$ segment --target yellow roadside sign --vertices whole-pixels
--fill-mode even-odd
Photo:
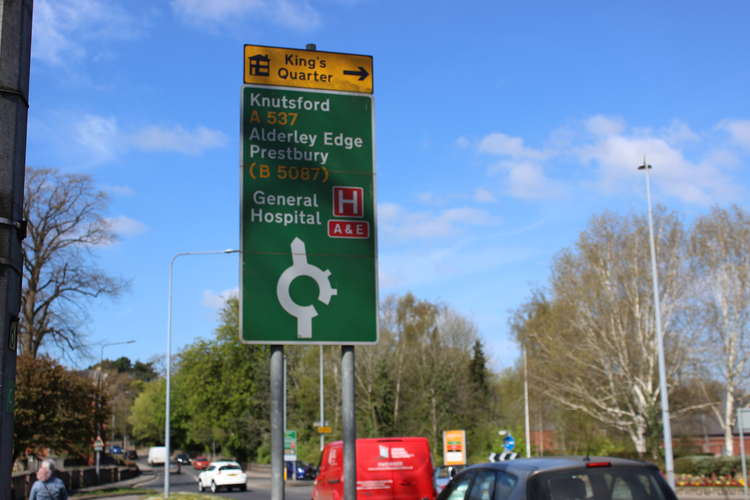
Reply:
[[[447,430],[443,432],[443,461],[444,465],[465,465],[467,461],[466,452],[466,438],[464,430]]]
[[[329,426],[319,426],[318,428],[317,426],[318,433],[323,434],[331,434],[332,432],[332,428]]]
[[[373,94],[373,56],[342,53],[252,45],[244,45],[244,83],[274,86],[282,86]]]

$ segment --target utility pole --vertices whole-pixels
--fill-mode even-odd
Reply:
[[[0,498],[10,498],[15,392],[17,334],[21,301],[22,272],[23,266],[21,243],[25,235],[25,223],[23,219],[23,205],[31,41],[33,0],[0,0],[0,7]]]

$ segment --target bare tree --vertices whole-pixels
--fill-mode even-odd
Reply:
[[[702,360],[713,378],[723,383],[723,403],[718,401],[710,407],[724,430],[724,451],[726,455],[734,455],[732,427],[735,415],[738,393],[747,374],[750,363],[750,246],[750,215],[736,205],[729,210],[714,207],[710,214],[698,219],[694,227],[691,240],[691,256],[697,279],[696,295],[700,302],[705,328]]]
[[[517,337],[529,353],[530,371],[546,395],[571,409],[582,412],[607,425],[627,433],[639,455],[647,452],[648,440],[658,425],[659,390],[653,302],[649,264],[647,227],[643,217],[622,217],[607,213],[594,218],[580,237],[575,248],[562,251],[554,262],[549,293],[540,293],[518,310],[513,325]],[[656,220],[657,250],[668,380],[673,381],[686,360],[691,330],[684,298],[690,282],[686,262],[686,234],[678,218],[659,209]]]
[[[103,215],[108,203],[107,194],[95,188],[91,177],[84,175],[63,174],[55,170],[27,168],[24,207],[24,217],[28,222],[28,237],[23,241],[24,264],[24,282],[22,312],[19,337],[20,351],[35,358],[43,346],[53,346],[68,354],[83,347],[85,335],[81,327],[91,299],[105,296],[116,297],[126,285],[122,280],[108,276],[95,265],[93,251],[96,247],[112,243],[116,238]]]

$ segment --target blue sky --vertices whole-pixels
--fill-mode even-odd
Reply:
[[[91,344],[136,340],[135,344],[105,348],[104,357],[128,356],[142,361],[165,352],[168,262],[176,252],[239,247],[239,105],[244,43],[301,48],[314,42],[320,50],[367,54],[374,57],[380,281],[380,295],[407,293],[449,305],[475,322],[497,369],[514,364],[519,352],[508,333],[508,312],[523,302],[533,288],[545,284],[554,254],[573,243],[591,216],[607,209],[620,213],[645,212],[644,178],[635,169],[645,154],[653,166],[654,199],[690,219],[715,203],[747,207],[750,125],[749,4],[740,1],[562,2],[311,0],[35,0],[27,165],[93,175],[98,187],[111,193],[110,220],[121,241],[97,250],[99,264],[109,273],[132,280],[130,291],[115,301],[94,303],[87,331]],[[182,257],[175,269],[174,350],[213,333],[221,299],[238,288],[238,255]]]

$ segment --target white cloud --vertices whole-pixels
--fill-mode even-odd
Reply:
[[[173,152],[193,155],[201,153],[206,150],[223,147],[227,142],[226,136],[221,132],[201,126],[197,127],[192,131],[186,130],[180,126],[166,128],[154,125],[143,128],[131,136],[132,143],[136,149],[146,151]]]
[[[456,146],[462,149],[465,149],[471,146],[471,142],[468,138],[464,136],[461,136],[457,138],[455,142]]]
[[[208,2],[204,0],[172,0],[171,5],[175,13],[188,23],[207,26],[263,19],[282,26],[300,30],[305,30],[317,27],[320,23],[320,14],[305,0],[212,0]]]
[[[481,203],[493,203],[496,201],[495,197],[489,190],[482,188],[477,188],[474,193],[474,201]]]
[[[563,195],[564,190],[561,183],[553,180],[545,175],[543,170],[539,165],[529,162],[518,162],[520,163],[507,164],[508,174],[508,192],[514,197],[524,199],[541,199],[558,198]]]
[[[522,138],[510,136],[499,132],[494,132],[482,138],[479,143],[478,148],[478,152],[483,153],[505,156],[509,156],[515,158],[543,158],[545,154],[534,149],[525,147]]]
[[[486,226],[498,224],[500,219],[484,210],[468,207],[460,207],[441,210],[436,212],[426,211],[410,211],[396,204],[386,203],[378,206],[379,224],[380,230],[389,235],[404,239],[417,239],[451,237],[461,234],[466,227],[473,226]]]
[[[261,10],[265,7],[265,2],[261,0],[214,0],[207,2],[204,0],[174,0],[170,3],[174,11],[188,20],[195,22],[199,21],[220,22],[240,16],[244,16],[252,12]]]
[[[637,136],[614,135],[583,147],[579,151],[581,160],[592,164],[598,169],[599,185],[606,191],[615,191],[620,189],[623,184],[633,180],[633,171],[643,160],[644,155],[649,164],[653,165],[652,178],[666,193],[684,202],[708,205],[719,199],[727,201],[739,198],[740,190],[714,163],[689,161],[680,150],[668,143],[664,139],[652,136],[641,137]]]
[[[59,66],[63,65],[68,66],[74,61],[78,61],[88,57],[95,57],[104,50],[103,44],[108,40],[133,38],[140,35],[140,24],[126,11],[113,2],[104,0],[36,0],[34,4],[32,48],[32,57],[49,64]]]
[[[135,219],[125,216],[117,216],[119,217],[107,218],[106,221],[110,228],[116,235],[125,237],[136,236],[145,232],[148,228],[145,224]]]
[[[110,161],[116,157],[119,152],[126,148],[122,140],[117,122],[114,117],[106,117],[86,114],[81,120],[74,124],[73,131],[75,141],[91,155],[94,163],[101,163]]]
[[[700,136],[688,127],[688,125],[683,122],[675,119],[669,126],[660,131],[660,136],[664,138],[669,144],[677,144],[689,142],[695,142],[700,140]]]
[[[750,120],[723,120],[718,126],[719,128],[728,132],[732,141],[743,148],[750,149]]]
[[[595,115],[585,120],[584,125],[589,132],[597,136],[606,136],[615,135],[621,133],[625,126],[623,121],[618,118],[613,118],[602,115]]]
[[[134,150],[153,152],[178,153],[192,155],[200,154],[207,150],[224,147],[228,143],[226,135],[222,132],[198,125],[192,131],[179,126],[166,127],[155,125],[149,125],[130,133],[121,130],[115,118],[88,114],[73,124],[73,136],[75,141],[91,159],[92,163],[97,164],[111,161],[127,151]]]
[[[319,13],[306,1],[296,0],[277,0],[271,4],[276,7],[272,12],[272,18],[280,25],[301,30],[308,30],[317,27],[321,22]]]
[[[203,290],[202,305],[215,310],[221,309],[229,298],[239,296],[239,287],[224,290],[220,292],[216,292],[212,290]]]
[[[742,198],[743,190],[740,183],[730,177],[731,172],[740,164],[739,157],[723,144],[709,141],[709,136],[702,136],[680,120],[675,120],[661,128],[629,126],[622,118],[595,115],[579,122],[551,132],[546,149],[538,150],[525,147],[523,138],[496,132],[484,136],[477,148],[478,152],[507,157],[489,166],[489,174],[501,173],[510,196],[528,199],[545,199],[565,195],[575,184],[582,185],[581,176],[572,176],[569,172],[576,172],[575,163],[592,166],[595,174],[582,176],[591,180],[603,191],[613,193],[631,188],[636,179],[632,173],[645,156],[654,167],[652,180],[663,192],[686,203],[709,204],[717,200],[734,201]],[[716,127],[727,132],[734,143],[750,150],[750,120],[724,120]],[[558,174],[554,178],[548,174],[554,166]]]
[[[378,205],[378,217],[381,219],[388,219],[397,216],[400,211],[400,206],[394,203],[389,203],[385,202]]]

